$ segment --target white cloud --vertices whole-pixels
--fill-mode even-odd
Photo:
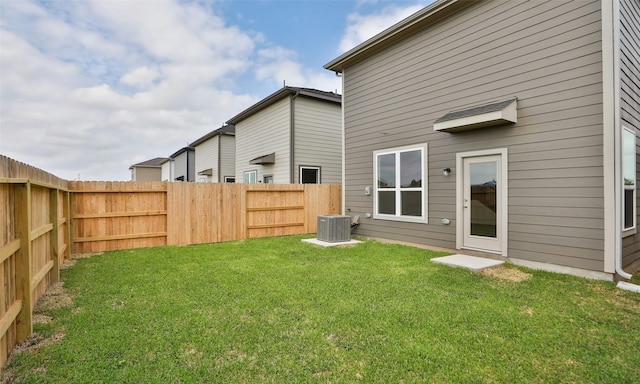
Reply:
[[[332,73],[304,68],[297,59],[296,52],[279,47],[261,49],[258,52],[258,62],[256,72],[256,78],[260,81],[270,81],[274,86],[281,85],[286,81],[286,85],[292,86],[312,88],[328,91],[341,91],[341,80]]]
[[[154,85],[154,81],[160,77],[160,71],[155,68],[151,68],[145,65],[137,68],[125,74],[120,80],[121,83],[135,87],[139,89],[146,89],[150,88]]]
[[[229,25],[209,7],[196,3],[169,0],[155,1],[97,1],[79,2],[50,2],[8,1],[1,4],[0,27],[0,153],[28,163],[68,179],[81,179],[124,180],[129,178],[128,166],[156,156],[166,156],[211,130],[258,100],[253,90],[237,92],[237,83],[243,78],[265,82],[274,90],[280,87],[284,79],[290,85],[333,90],[339,87],[341,81],[328,71],[304,68],[293,51],[270,44],[262,33],[244,31]]]
[[[399,6],[397,5],[389,5],[377,13],[373,14],[350,13],[348,17],[348,25],[340,43],[340,48],[341,52],[345,52],[388,28],[423,8],[425,4],[420,4]]]

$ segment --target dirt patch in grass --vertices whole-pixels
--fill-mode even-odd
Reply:
[[[64,308],[72,305],[72,296],[64,292],[63,283],[55,283],[50,286],[42,297],[39,299],[34,308],[34,314],[41,314],[48,311],[53,310]]]
[[[502,267],[490,268],[486,269],[480,272],[482,275],[498,279],[503,281],[514,282],[520,282],[528,279],[532,277],[532,275],[514,268],[509,268],[500,266]]]
[[[74,254],[71,256],[72,260],[83,259],[91,258],[91,257],[103,255],[105,253],[103,252],[96,252],[92,253]]]

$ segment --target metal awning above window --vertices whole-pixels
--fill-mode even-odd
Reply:
[[[458,111],[449,112],[434,122],[434,131],[454,132],[504,124],[517,122],[517,99],[513,98],[505,101],[497,102],[474,107]]]
[[[250,160],[250,164],[263,165],[274,164],[275,162],[275,152],[270,154],[261,156]]]
[[[211,168],[198,172],[198,175],[205,176],[212,176],[212,168]]]

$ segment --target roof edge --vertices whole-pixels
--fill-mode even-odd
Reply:
[[[426,25],[433,24],[447,17],[457,11],[479,1],[480,0],[438,0],[433,3],[390,27],[346,52],[323,66],[325,69],[341,73],[346,66],[351,65],[388,46],[404,37],[412,34]]]
[[[227,121],[226,124],[236,124],[240,121],[272,105],[288,96],[296,94],[325,101],[337,103],[341,103],[341,97],[339,94],[323,91],[313,89],[285,86],[248,108],[238,114]]]

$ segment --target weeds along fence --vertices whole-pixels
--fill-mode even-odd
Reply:
[[[260,237],[315,233],[318,215],[341,213],[341,185],[300,185],[137,182],[77,182],[63,180],[43,171],[0,155],[0,280],[0,366],[4,365],[13,346],[32,335],[33,306],[50,285],[58,281],[60,264],[73,253],[88,253],[167,245],[185,245],[220,242]]]

